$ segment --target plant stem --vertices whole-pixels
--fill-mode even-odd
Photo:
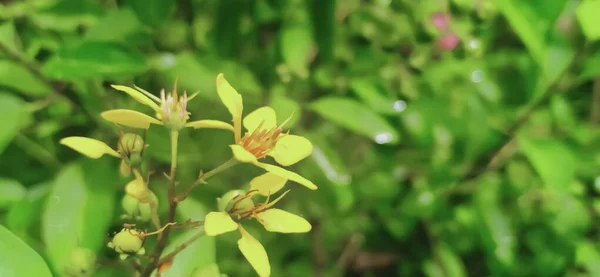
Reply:
[[[57,160],[54,155],[41,145],[24,135],[19,132],[15,137],[15,144],[24,150],[28,154],[36,159],[46,166],[50,168],[54,168],[55,169],[60,167],[61,165],[60,161]]]
[[[178,148],[178,138],[179,134],[177,131],[173,131],[172,130],[171,135],[171,164],[170,178],[171,182],[173,188],[175,183],[173,180],[174,180],[177,164],[177,160],[178,154],[177,156]]]
[[[177,202],[180,202],[187,198],[194,188],[205,182],[205,180],[223,171],[239,163],[235,158],[231,158],[231,159],[206,173],[201,173],[196,181],[186,188],[186,190],[180,194],[175,198]]]
[[[168,200],[169,200],[169,211],[167,217],[167,222],[175,222],[175,219],[177,204],[175,193],[176,178],[175,177],[177,165],[178,139],[179,133],[176,131],[171,131],[170,135],[171,139],[171,150],[172,154],[171,165],[171,171],[169,175]],[[154,252],[152,255],[152,261],[145,269],[141,275],[143,277],[149,277],[152,273],[159,265],[160,258],[167,244],[171,228],[167,227],[158,238],[157,244]]]
[[[179,246],[174,250],[159,260],[158,265],[169,261],[173,259],[173,257],[185,249],[198,239],[203,236],[205,235],[205,231],[201,230],[196,234]]]
[[[217,167],[201,175],[201,179],[205,180],[229,168],[239,163],[239,161],[234,158],[231,158],[231,159]]]

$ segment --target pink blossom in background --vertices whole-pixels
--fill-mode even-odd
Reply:
[[[444,34],[437,38],[436,44],[438,49],[444,51],[452,51],[457,45],[459,41],[459,40],[458,36],[454,33],[451,32],[449,33]]]
[[[447,30],[449,27],[450,23],[450,19],[448,15],[446,13],[442,12],[437,12],[431,16],[431,20],[435,27],[439,30]]]

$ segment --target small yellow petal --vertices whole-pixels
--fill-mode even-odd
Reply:
[[[223,129],[227,130],[234,131],[234,129],[232,125],[221,121],[215,120],[200,120],[196,121],[190,122],[186,124],[186,127],[190,127],[198,129],[201,128],[206,128]]]
[[[310,223],[306,220],[299,216],[280,209],[271,208],[267,210],[256,215],[260,223],[264,226],[266,230],[271,232],[290,233],[302,233],[309,232],[312,228]]]
[[[252,112],[246,116],[243,120],[243,124],[246,129],[251,133],[262,123],[261,129],[270,129],[276,126],[277,122],[276,121],[276,114],[273,108],[269,107],[270,106],[266,106],[257,109]]]
[[[287,179],[273,173],[269,172],[261,175],[251,180],[250,183],[251,190],[258,190],[258,194],[259,193],[265,196],[272,195],[279,191],[284,186],[287,181]]]
[[[208,236],[214,236],[228,232],[232,231],[238,228],[238,224],[231,219],[230,215],[225,212],[211,212],[206,215],[205,220],[204,227],[205,231]]]
[[[130,96],[137,101],[152,108],[155,111],[159,111],[160,109],[158,105],[148,97],[139,91],[133,88],[125,86],[119,85],[110,85],[115,89],[126,93]]]
[[[237,145],[233,144],[235,145],[230,145],[231,150],[232,148],[233,155],[238,161],[246,163],[257,163],[257,160],[255,156],[240,145]]]
[[[316,190],[317,186],[313,183],[307,179],[303,177],[298,174],[280,167],[264,163],[261,163],[257,162],[256,165],[272,173],[280,176],[287,179],[298,183],[312,190]]]
[[[243,104],[242,97],[228,82],[224,77],[224,76],[221,72],[216,79],[216,86],[218,94],[220,98],[223,103],[227,108],[233,117],[235,140],[237,143],[241,138],[241,120],[243,109]]]
[[[284,166],[289,166],[294,164],[310,155],[312,152],[313,147],[311,142],[307,139],[301,136],[291,135],[285,135],[279,139],[273,151],[268,154],[273,157],[276,161],[278,163]]]
[[[60,143],[67,146],[80,153],[94,159],[99,158],[105,154],[108,154],[117,157],[121,157],[118,153],[106,144],[104,142],[89,138],[85,137],[79,137],[75,136],[61,139]]]
[[[148,129],[151,123],[152,124],[162,125],[162,123],[156,119],[142,113],[136,111],[123,109],[104,111],[101,115],[105,120],[129,127],[135,128]]]
[[[261,243],[257,240],[250,234],[240,225],[239,227],[242,237],[238,242],[238,246],[240,250],[244,256],[249,262],[258,274],[261,277],[270,277],[270,266],[267,253]]]

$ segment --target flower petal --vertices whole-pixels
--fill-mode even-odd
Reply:
[[[246,129],[251,133],[262,123],[261,129],[270,129],[276,126],[277,122],[276,121],[276,114],[273,108],[268,106],[264,106],[255,110],[246,116],[243,120],[243,124]]]
[[[279,139],[274,149],[268,154],[276,160],[276,162],[284,166],[289,166],[294,164],[310,155],[312,152],[313,147],[311,142],[307,139],[301,136],[293,135],[285,135]]]
[[[235,138],[236,143],[241,139],[241,121],[243,109],[243,104],[242,97],[228,82],[224,77],[225,76],[221,73],[217,76],[216,83],[217,91],[220,98],[223,103],[227,108],[231,114],[233,118]]]
[[[250,183],[251,190],[258,190],[258,193],[265,196],[272,195],[279,191],[284,186],[287,181],[287,179],[280,176],[271,172],[267,172],[251,180]]]
[[[118,153],[102,141],[97,140],[85,137],[80,137],[74,136],[61,139],[60,143],[71,148],[76,151],[82,154],[94,159],[99,158],[105,154],[108,154],[117,157],[121,157]]]
[[[233,155],[238,161],[246,163],[257,163],[257,160],[255,156],[240,145],[237,145],[233,144],[235,145],[230,145],[231,150],[232,148]]]
[[[298,174],[280,167],[264,163],[257,162],[256,165],[274,174],[279,175],[279,176],[298,183],[312,190],[316,190],[317,186],[309,180],[303,177]]]
[[[158,105],[154,101],[139,91],[133,88],[125,86],[119,85],[111,85],[111,87],[115,89],[126,93],[134,99],[139,102],[150,107],[155,111],[159,111],[160,109]]]
[[[242,237],[238,242],[238,246],[240,250],[245,257],[256,271],[260,277],[266,277],[270,276],[270,266],[267,253],[261,243],[257,240],[250,234],[240,225],[239,227]]]
[[[148,129],[151,123],[152,124],[162,125],[162,123],[156,119],[142,113],[136,111],[124,109],[117,109],[103,112],[101,115],[105,120],[129,127],[135,128]]]
[[[266,230],[271,232],[290,233],[302,233],[309,232],[312,227],[310,223],[303,218],[299,216],[280,209],[271,208],[267,210],[256,215],[260,223],[264,226]]]
[[[204,229],[208,236],[214,236],[228,232],[232,231],[238,228],[238,224],[232,220],[229,214],[225,212],[210,212],[205,216]]]
[[[223,129],[227,130],[234,131],[234,129],[232,125],[221,121],[215,120],[200,120],[196,121],[190,122],[186,124],[186,127],[190,127],[198,129],[201,128],[206,128]]]

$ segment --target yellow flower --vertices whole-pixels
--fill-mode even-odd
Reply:
[[[245,219],[249,219],[254,218],[264,226],[267,231],[285,233],[302,233],[309,232],[312,228],[309,222],[303,218],[294,214],[278,209],[271,207],[286,195],[288,190],[275,200],[269,203],[269,196],[264,203],[254,204],[251,198],[257,192],[252,190],[247,193],[232,190],[233,194],[229,193],[220,199],[219,207],[226,207],[218,212],[211,212],[206,215],[204,226],[206,234],[210,236],[214,236],[238,229],[241,234],[241,239],[238,240],[238,247],[244,256],[261,277],[266,277],[270,276],[270,266],[267,253],[261,243],[245,230],[239,222]],[[227,205],[222,205],[222,201],[228,201]]]
[[[74,136],[61,139],[60,143],[71,148],[76,151],[88,157],[95,159],[99,158],[106,154],[122,159],[120,167],[121,173],[125,176],[129,176],[131,170],[131,166],[138,166],[141,162],[141,156],[145,147],[144,140],[139,135],[131,133],[126,133],[121,136],[117,147],[118,151],[113,149],[105,143],[101,141],[85,137]]]
[[[281,125],[277,126],[275,111],[270,107],[262,107],[249,114],[242,120],[243,105],[241,96],[227,81],[222,74],[219,74],[216,81],[217,91],[221,100],[233,117],[234,144],[230,145],[234,156],[238,161],[246,163],[251,163],[264,169],[270,173],[270,176],[279,176],[280,178],[292,180],[314,190],[318,187],[310,181],[295,173],[274,165],[259,162],[258,160],[263,158],[268,155],[274,158],[276,162],[284,166],[290,166],[307,157],[312,153],[312,145],[310,141],[302,136],[292,135],[283,132],[283,126],[289,121],[291,117],[284,121]],[[242,124],[248,130],[242,137]]]
[[[106,111],[101,114],[104,119],[122,125],[134,128],[148,129],[151,124],[163,125],[172,130],[177,131],[184,127],[203,128],[213,128],[233,130],[232,126],[224,122],[213,120],[202,120],[191,122],[187,122],[190,114],[187,110],[187,103],[197,96],[198,92],[188,98],[186,91],[182,96],[178,96],[177,89],[177,80],[174,85],[173,93],[165,93],[165,89],[161,90],[161,97],[159,98],[145,90],[136,86],[134,88],[118,85],[111,85],[114,89],[125,92],[135,100],[153,109],[155,113],[155,117],[151,117],[145,114],[132,110],[122,109],[118,109]]]

